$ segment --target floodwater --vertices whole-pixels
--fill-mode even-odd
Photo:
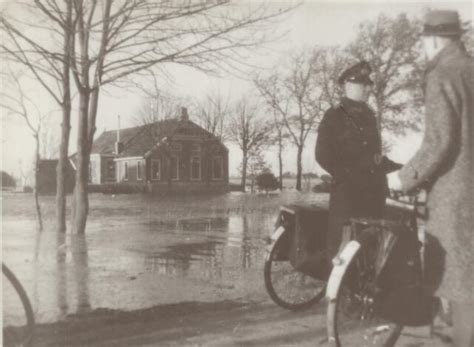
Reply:
[[[91,211],[86,235],[56,234],[53,230],[53,219],[47,220],[54,208],[54,197],[42,199],[47,218],[45,232],[36,233],[33,213],[24,207],[27,197],[3,196],[3,260],[13,271],[23,284],[30,298],[38,322],[51,322],[82,315],[99,308],[126,310],[145,308],[163,304],[192,301],[211,302],[222,300],[260,300],[267,297],[263,285],[263,262],[265,239],[272,230],[279,205],[286,202],[312,202],[324,200],[324,196],[297,193],[287,196],[222,195],[217,197],[187,198],[172,197],[155,199],[139,195],[112,197],[92,194],[90,200]],[[4,289],[3,296],[4,325],[22,325],[21,315],[12,290]]]

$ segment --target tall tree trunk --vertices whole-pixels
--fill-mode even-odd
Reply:
[[[67,1],[65,29],[64,30],[64,51],[63,74],[62,84],[63,92],[62,116],[61,137],[58,162],[57,166],[56,189],[56,231],[64,234],[66,230],[66,175],[68,164],[68,152],[70,132],[71,99],[70,88],[70,61],[72,34],[72,1]]]
[[[73,233],[78,234],[84,234],[86,225],[89,205],[87,192],[89,173],[89,158],[88,133],[88,115],[89,99],[90,95],[88,90],[81,90],[79,100],[80,104],[78,126],[77,151],[77,161],[76,182],[74,191],[73,212],[73,223],[72,225]]]
[[[297,166],[296,185],[296,189],[299,191],[301,191],[302,170],[302,156],[303,146],[299,145],[297,149]]]
[[[67,192],[66,187],[66,179],[68,163],[68,152],[70,132],[70,115],[71,107],[70,102],[63,104],[63,115],[61,131],[61,138],[58,162],[56,170],[57,171],[56,188],[56,228],[57,232],[66,232],[66,196]]]
[[[242,167],[241,180],[241,188],[244,193],[245,191],[246,186],[247,168],[248,157],[246,151],[243,151]]]
[[[382,134],[383,111],[383,108],[384,100],[381,98],[377,98],[376,102],[377,106],[376,115],[377,127],[378,133],[380,137],[380,150],[382,153],[383,149],[383,146],[381,134]]]
[[[35,151],[34,174],[34,193],[35,205],[37,216],[38,226],[38,230],[41,231],[43,230],[43,225],[41,209],[39,201],[38,184],[39,173],[40,155],[40,150],[39,135],[37,132],[34,137],[35,139]]]
[[[283,188],[283,162],[282,158],[283,146],[281,138],[281,135],[279,138],[278,161],[279,161],[279,188],[281,192]]]
[[[88,186],[90,158],[90,152],[92,145],[94,135],[103,66],[106,52],[107,38],[109,31],[110,12],[112,1],[106,0],[104,10],[102,25],[102,34],[93,81],[93,87],[90,88],[89,76],[91,64],[89,57],[89,34],[85,25],[83,17],[79,17],[79,39],[81,66],[81,72],[80,101],[78,136],[77,152],[78,158],[78,162],[76,176],[76,183],[74,195],[73,230],[75,234],[84,234],[86,226],[89,207],[87,190]],[[82,6],[80,11],[83,11]]]

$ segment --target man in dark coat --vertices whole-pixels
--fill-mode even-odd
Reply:
[[[453,310],[453,337],[456,346],[474,346],[474,181],[474,59],[467,54],[460,39],[462,32],[458,13],[454,11],[437,11],[428,12],[425,23],[423,41],[427,57],[429,61],[425,77],[425,133],[420,149],[399,173],[402,187],[405,191],[411,191],[417,188],[425,188],[428,192],[428,221],[425,229],[438,240],[446,252],[443,278],[436,294],[451,300]]]
[[[360,62],[343,72],[338,81],[344,87],[345,95],[337,106],[330,108],[325,114],[319,128],[315,152],[316,160],[332,177],[329,210],[329,225],[327,249],[332,258],[337,252],[341,239],[343,225],[350,217],[363,217],[382,218],[388,189],[386,173],[401,167],[381,155],[381,139],[374,113],[366,102],[370,94],[373,83],[370,78],[371,69],[367,62]]]

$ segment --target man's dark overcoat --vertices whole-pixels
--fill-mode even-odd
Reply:
[[[428,189],[428,214],[427,231],[437,238],[446,253],[443,276],[437,294],[446,298],[463,302],[473,302],[474,274],[474,127],[474,59],[467,54],[461,42],[453,42],[442,50],[429,64],[425,78],[425,132],[421,146],[415,155],[403,168],[400,173],[403,188],[408,191],[419,187]]]
[[[377,164],[374,157],[381,154],[381,141],[374,113],[366,103],[354,101],[344,97],[340,104],[329,109],[325,114],[318,130],[318,135],[315,152],[316,160],[333,177],[330,194],[328,243],[327,245],[330,256],[334,256],[337,252],[341,238],[343,225],[348,218],[355,217],[363,217],[382,218],[388,189],[386,176],[387,168],[395,164],[384,157],[381,164]]]

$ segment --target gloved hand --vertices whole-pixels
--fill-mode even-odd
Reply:
[[[401,181],[399,177],[399,170],[393,172],[388,176],[388,180],[389,188],[394,191],[401,191],[402,189],[402,185]]]

